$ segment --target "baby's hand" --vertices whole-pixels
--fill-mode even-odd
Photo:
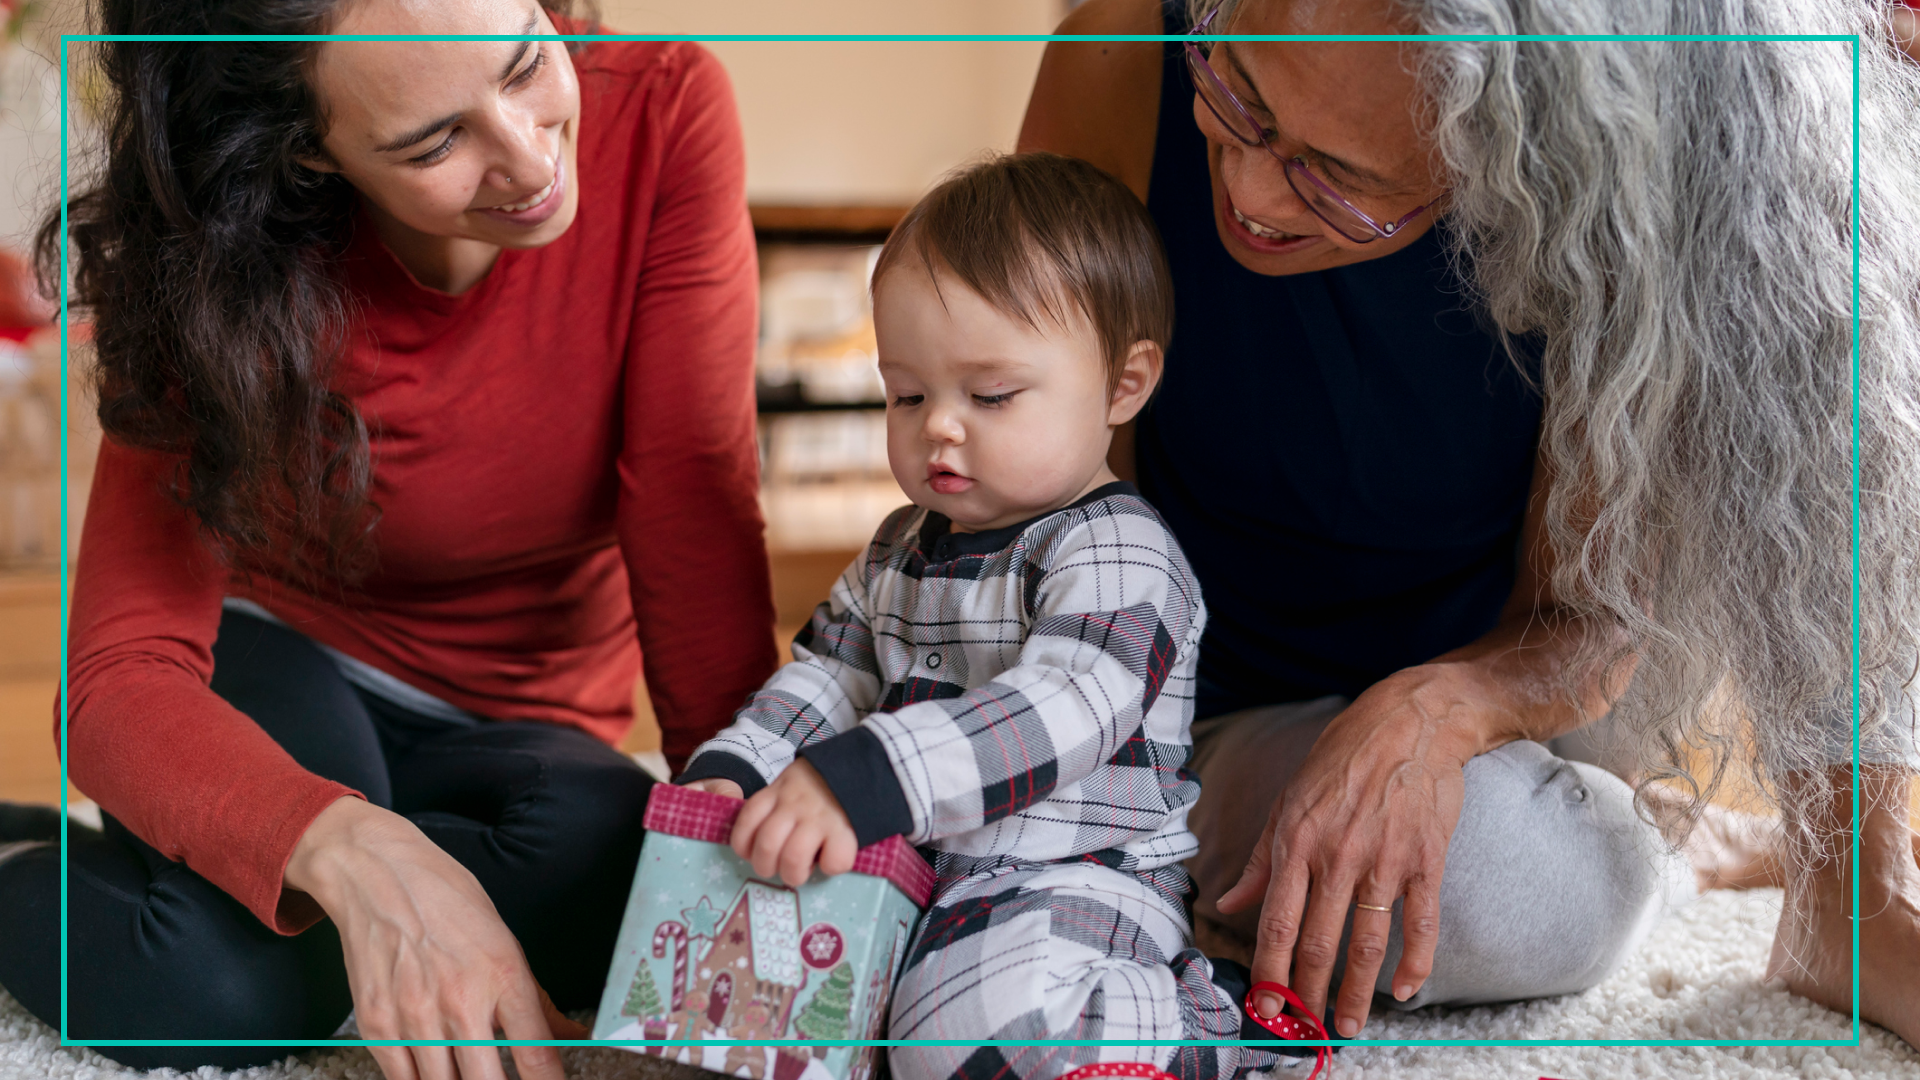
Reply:
[[[715,777],[692,781],[681,785],[687,788],[726,796],[738,799],[743,797],[743,790],[736,781]]]
[[[747,802],[737,818],[731,838],[732,850],[751,863],[758,875],[771,878],[777,868],[781,880],[794,887],[804,884],[817,861],[823,874],[834,875],[851,870],[859,846],[849,819],[826,783],[808,762],[800,758]]]

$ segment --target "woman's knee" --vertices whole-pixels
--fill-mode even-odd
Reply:
[[[75,829],[69,852],[67,1033],[78,1039],[141,1039],[310,1040],[331,1036],[352,1008],[338,937],[326,922],[294,937],[283,937],[260,923],[242,905],[182,865],[150,875],[142,857],[96,832]],[[58,957],[59,851],[50,844],[30,857],[0,862],[0,899],[13,922],[0,953],[5,985],[30,1011],[52,1026],[60,1026]],[[297,1048],[111,1047],[102,1052],[130,1067],[191,1069],[210,1064],[230,1068],[273,1061]]]
[[[386,764],[374,725],[360,696],[342,676],[334,660],[303,634],[245,613],[229,610],[223,614],[213,649],[214,666],[210,688],[224,700],[250,718],[304,769],[361,791],[374,805],[390,806],[392,801]]]
[[[1598,983],[1621,962],[1663,912],[1692,896],[1685,865],[1634,810],[1632,792],[1623,781],[1599,767],[1560,760],[1536,742],[1515,742],[1468,762],[1461,814],[1449,848],[1441,895],[1441,927],[1432,980],[1408,1005],[1463,1004],[1577,992]],[[1392,949],[1397,959],[1399,944],[1397,927]]]

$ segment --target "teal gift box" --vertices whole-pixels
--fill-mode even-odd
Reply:
[[[595,1039],[702,1040],[852,1040],[884,1038],[889,1001],[918,917],[931,896],[934,876],[926,861],[898,835],[860,850],[852,873],[814,877],[798,889],[761,878],[726,845],[743,800],[661,783],[652,792],[643,821],[647,832],[593,1033]],[[756,1080],[865,1080],[876,1071],[876,1047],[748,1046],[632,1046],[628,1048]]]

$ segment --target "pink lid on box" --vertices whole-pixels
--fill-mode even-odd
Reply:
[[[642,823],[645,830],[724,845],[729,842],[733,824],[744,802],[740,799],[670,784],[654,784]],[[886,879],[921,908],[927,906],[934,886],[934,871],[912,846],[897,834],[858,850],[852,871]]]

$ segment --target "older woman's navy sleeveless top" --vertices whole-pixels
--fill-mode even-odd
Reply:
[[[1512,587],[1540,414],[1539,397],[1468,307],[1434,230],[1394,255],[1320,272],[1269,278],[1233,261],[1215,231],[1205,141],[1193,121],[1191,84],[1178,46],[1168,46],[1148,204],[1167,246],[1176,294],[1176,326],[1162,387],[1136,428],[1138,486],[1166,518],[1199,576],[1210,615],[1200,660],[1199,716],[1337,693],[1351,697],[1386,675],[1472,641],[1493,627]],[[1170,13],[1168,33],[1186,30]]]

